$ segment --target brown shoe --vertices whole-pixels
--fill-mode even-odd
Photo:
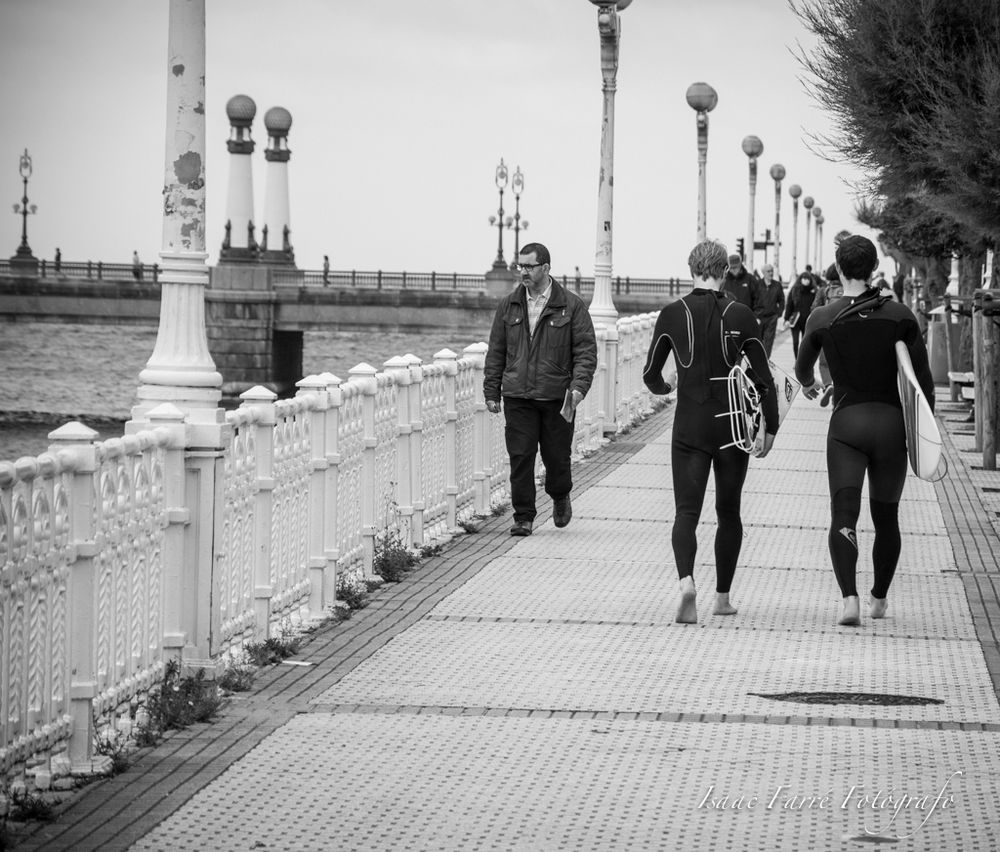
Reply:
[[[510,530],[510,535],[515,536],[530,536],[532,533],[532,521],[515,521]]]
[[[553,520],[554,524],[558,529],[567,526],[572,517],[572,508],[569,495],[554,499],[553,510]]]

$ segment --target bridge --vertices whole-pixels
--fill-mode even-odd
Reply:
[[[222,263],[209,269],[210,282],[205,291],[205,314],[210,352],[224,380],[223,393],[232,398],[254,385],[266,385],[284,396],[294,390],[294,383],[302,377],[303,332],[314,330],[418,331],[424,329],[459,332],[489,326],[498,299],[514,279],[501,288],[483,274],[423,273],[348,270],[323,272],[253,263]],[[159,322],[161,289],[158,267],[146,265],[137,279],[131,264],[61,262],[58,266],[41,260],[37,276],[23,274],[6,262],[0,262],[0,322],[55,322],[89,324],[155,325]],[[690,287],[690,280],[618,277],[613,281],[614,302],[623,315],[655,311]],[[594,278],[555,276],[565,286],[589,301],[594,291]]]

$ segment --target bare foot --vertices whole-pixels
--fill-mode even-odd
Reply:
[[[843,598],[843,610],[842,614],[838,620],[838,625],[845,626],[859,626],[861,622],[860,617],[860,612],[859,597],[856,595]]]
[[[715,602],[713,609],[713,614],[718,615],[735,615],[737,610],[730,602],[729,597],[729,593],[716,593]]]
[[[697,623],[696,592],[693,577],[685,577],[680,580],[680,595],[675,620],[678,623]]]
[[[871,595],[870,600],[870,616],[874,619],[879,619],[884,618],[888,605],[887,598],[878,599]]]

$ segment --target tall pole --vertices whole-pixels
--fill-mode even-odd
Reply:
[[[757,159],[763,150],[763,144],[759,138],[749,134],[742,140],[742,148],[749,160],[749,201],[747,235],[745,245],[747,270],[752,273],[753,269],[754,247],[754,230],[755,196],[757,176]]]
[[[161,292],[159,328],[152,355],[139,375],[138,404],[133,410],[133,420],[142,421],[149,410],[162,402],[170,402],[187,412],[189,421],[216,424],[222,381],[209,352],[205,324],[204,295],[209,276],[205,246],[206,197],[205,176],[205,0],[169,0],[167,76],[167,96],[160,284]]]
[[[504,223],[503,194],[508,182],[508,169],[504,162],[502,157],[495,171],[495,183],[499,192],[499,205],[497,218],[498,236],[498,253],[493,265],[493,269],[502,269],[506,270],[506,264],[504,260],[502,242],[502,238]],[[490,219],[491,225],[494,219],[491,215]]]
[[[686,94],[687,103],[696,111],[698,166],[698,200],[697,239],[700,243],[707,238],[706,184],[706,176],[708,137],[708,114],[717,105],[718,97],[716,92],[708,83],[696,82],[689,87]]]
[[[811,212],[814,205],[813,197],[807,196],[803,198],[802,203],[806,211],[805,236],[805,259],[806,265],[811,265],[810,246]]]
[[[802,190],[798,184],[792,184],[787,191],[792,199],[793,210],[792,211],[792,256],[790,280],[793,281],[798,277],[797,262],[797,242],[799,197],[801,196]]]
[[[769,173],[775,183],[775,209],[774,242],[774,265],[777,272],[778,279],[781,280],[780,260],[780,249],[781,245],[780,232],[781,181],[786,176],[786,171],[782,164],[775,164],[770,167]]]
[[[595,261],[594,290],[589,311],[595,322],[603,322],[612,328],[619,317],[611,296],[612,256],[614,130],[614,101],[619,54],[620,22],[618,12],[629,6],[632,0],[619,0],[615,3],[604,0],[590,0],[598,9],[598,24],[600,43],[603,103]]]
[[[520,223],[519,202],[520,196],[524,189],[524,177],[518,165],[515,171],[512,182],[512,189],[515,195],[514,235],[515,239],[513,258],[512,263],[516,263],[520,252],[519,247],[519,232],[521,228]]]
[[[822,209],[818,205],[814,205],[811,212],[813,224],[813,238],[812,261],[814,272],[822,276],[822,269],[820,265],[820,244],[819,246],[822,216]]]

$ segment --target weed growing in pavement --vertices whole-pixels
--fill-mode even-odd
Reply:
[[[491,515],[494,517],[498,517],[506,513],[511,507],[511,503],[508,501],[504,501],[496,504],[491,507]]]
[[[213,681],[204,681],[204,670],[200,670],[193,676],[181,678],[179,664],[175,659],[167,663],[162,682],[150,690],[146,698],[145,705],[147,721],[136,729],[135,738],[140,745],[151,745],[156,743],[165,731],[183,729],[197,722],[209,721],[217,713],[221,704],[217,684]]]
[[[337,576],[335,595],[337,599],[344,602],[350,610],[362,609],[369,604],[369,594],[371,590],[368,583],[359,575],[355,573],[340,572]]]
[[[443,550],[443,544],[435,544],[433,545],[425,545],[420,548],[419,557],[421,559],[427,558],[439,555]]]
[[[386,503],[385,523],[382,533],[376,537],[373,560],[373,572],[388,582],[399,582],[418,564],[418,558],[410,548],[405,544],[399,531],[399,509],[395,501],[390,498]]]
[[[474,520],[465,519],[467,520],[459,520],[458,525],[465,533],[470,534],[478,533],[479,529]]]
[[[242,653],[237,657],[230,659],[223,673],[217,680],[219,687],[229,692],[244,692],[250,689],[255,679],[256,669],[248,659],[246,653]]]
[[[295,655],[299,649],[301,642],[298,637],[287,638],[285,633],[275,636],[268,637],[262,642],[247,644],[244,649],[248,662],[257,667],[262,667],[276,663]]]
[[[39,794],[28,791],[8,788],[3,791],[4,797],[8,800],[10,808],[7,819],[18,822],[34,821],[47,822],[55,818],[52,804]]]
[[[101,755],[108,756],[111,760],[111,774],[116,775],[122,773],[129,767],[128,742],[128,737],[120,731],[110,729],[104,733],[97,735],[95,741],[95,751]]]

